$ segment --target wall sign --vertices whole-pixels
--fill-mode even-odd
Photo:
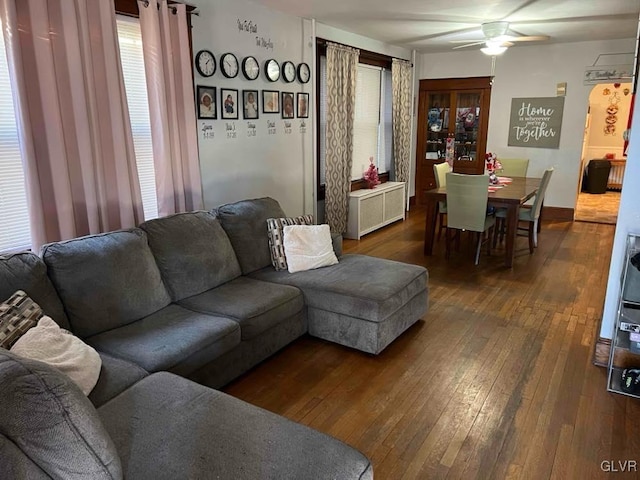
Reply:
[[[508,145],[513,146],[542,148],[559,148],[560,137],[564,104],[564,97],[541,97],[537,98],[513,98],[511,106],[510,125],[508,140]]]

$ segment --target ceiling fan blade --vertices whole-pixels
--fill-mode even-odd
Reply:
[[[454,49],[452,50],[465,48],[478,45],[481,45],[485,43],[485,41],[480,41],[478,42],[468,43],[464,45],[460,45],[452,48]]]
[[[469,39],[465,40],[451,40],[448,42],[454,44],[459,43],[469,43],[474,42],[483,43],[487,40],[485,39]]]
[[[529,36],[513,37],[509,37],[507,41],[510,42],[521,42],[542,41],[546,41],[550,39],[552,37],[545,35],[538,35],[534,36]]]

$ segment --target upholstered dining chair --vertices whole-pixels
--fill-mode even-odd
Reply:
[[[502,169],[497,171],[501,176],[517,177],[526,177],[529,163],[529,159],[519,158],[499,158],[499,161],[502,165]]]
[[[434,164],[433,168],[436,185],[438,188],[446,186],[446,173],[450,172],[451,168],[447,162],[445,162],[438,164]],[[445,221],[444,220],[447,214],[447,206],[446,201],[440,201],[438,207],[439,224],[437,236],[438,240],[440,239],[441,233],[446,227]]]
[[[537,232],[537,228],[543,202],[550,179],[554,170],[552,166],[544,172],[540,185],[531,206],[526,206],[519,209],[519,222],[527,222],[528,224],[526,229],[529,242],[530,255],[534,253],[534,248],[538,245]],[[505,229],[506,209],[499,209],[495,214],[498,223],[495,234],[499,233],[501,242]],[[518,230],[526,230],[519,227]],[[494,245],[496,243],[494,234]]]
[[[458,235],[463,230],[477,233],[478,239],[475,257],[475,265],[479,264],[479,257],[485,233],[495,225],[495,217],[487,214],[488,192],[488,178],[484,175],[469,175],[454,173],[446,173],[447,195],[447,209],[446,256],[449,257],[450,253],[451,234],[452,230],[459,230],[454,234]],[[488,240],[488,254],[490,255],[491,242]]]

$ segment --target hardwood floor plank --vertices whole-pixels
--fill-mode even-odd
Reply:
[[[424,210],[412,209],[407,219],[357,240],[344,240],[344,253],[367,254],[426,266],[429,270],[430,306],[426,316],[376,357],[306,336],[287,347],[225,388],[228,393],[334,436],[361,450],[373,462],[375,479],[561,479],[612,478],[601,469],[603,461],[637,461],[640,470],[640,401],[606,392],[606,370],[591,365],[591,353],[598,335],[614,232],[614,226],[588,223],[544,222],[535,254],[530,255],[526,238],[518,238],[513,270],[503,267],[503,247],[498,247],[490,257],[484,252],[477,267],[464,246],[447,261],[444,257],[444,242],[436,242],[433,257],[423,256]],[[638,472],[615,472],[615,478],[638,478]]]

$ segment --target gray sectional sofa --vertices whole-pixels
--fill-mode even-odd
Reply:
[[[222,386],[304,334],[308,334],[377,355],[426,312],[428,299],[427,274],[425,268],[359,255],[340,255],[338,265],[292,274],[272,269],[265,219],[286,216],[275,199],[265,198],[225,205],[212,211],[179,214],[143,223],[139,228],[83,237],[44,246],[40,257],[28,252],[0,257],[0,300],[21,288],[62,327],[68,329],[99,351],[103,363],[100,377],[88,400],[66,377],[43,364],[20,359],[6,351],[0,351],[0,404],[11,406],[0,411],[0,478],[126,478],[372,478],[372,468],[365,456],[337,440],[209,388]],[[55,435],[32,442],[29,421],[50,426]],[[60,446],[65,435],[75,439]]]

